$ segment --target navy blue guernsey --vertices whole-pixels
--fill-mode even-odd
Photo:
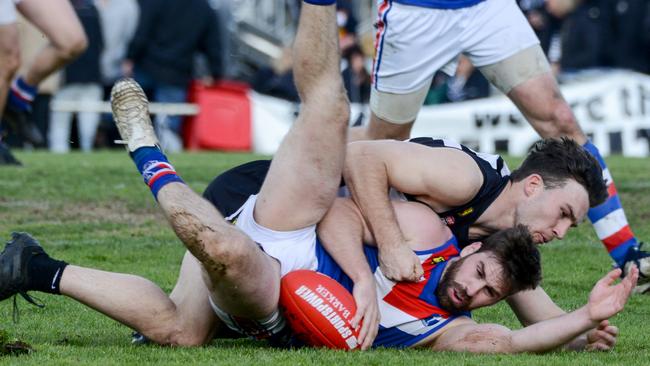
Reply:
[[[472,241],[478,240],[481,238],[469,238],[469,230],[471,225],[474,224],[481,215],[494,201],[504,189],[509,181],[509,176],[510,172],[507,166],[503,160],[499,155],[478,153],[465,146],[450,140],[442,139],[435,139],[427,137],[412,138],[408,141],[434,148],[452,148],[460,150],[467,154],[475,161],[482,173],[483,177],[483,183],[477,194],[470,201],[465,204],[444,212],[437,213],[441,219],[452,231],[461,247],[468,245]],[[417,201],[414,196],[404,194],[407,200],[412,201]]]
[[[409,140],[409,142],[421,144],[433,148],[454,148],[462,151],[472,157],[483,174],[483,184],[477,194],[466,204],[438,214],[446,225],[451,229],[462,248],[470,243],[469,232],[470,227],[493,202],[503,190],[509,181],[509,170],[501,157],[497,155],[478,153],[464,146],[450,140],[422,137]],[[270,166],[270,160],[257,160],[235,167],[217,176],[206,189],[203,195],[210,202],[227,218],[235,213],[243,205],[250,195],[258,193],[261,187]],[[405,194],[404,195],[407,200],[416,201],[415,197]],[[430,168],[435,170],[435,165]]]

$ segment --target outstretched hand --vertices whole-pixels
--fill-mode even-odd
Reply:
[[[622,311],[633,290],[636,285],[639,274],[638,268],[633,267],[622,281],[616,285],[612,285],[621,275],[622,271],[618,269],[611,271],[604,277],[596,283],[590,294],[588,304],[589,316],[592,321],[596,322],[600,322],[613,316]]]
[[[362,350],[366,350],[371,347],[378,332],[380,317],[377,299],[375,282],[373,277],[368,277],[367,279],[361,280],[354,284],[353,293],[357,308],[356,313],[351,321],[351,325],[356,329],[361,323],[361,327],[358,340]]]
[[[615,346],[619,332],[618,328],[616,326],[610,325],[608,320],[602,320],[598,327],[587,332],[587,344],[585,345],[585,349],[591,351],[609,351]]]
[[[396,281],[406,281],[415,282],[420,280],[424,273],[420,260],[410,247],[404,244],[381,248],[379,252],[379,260],[382,273],[389,279]]]

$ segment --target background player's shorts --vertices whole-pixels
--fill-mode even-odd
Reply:
[[[435,9],[405,5],[386,0],[380,0],[375,60],[373,67],[373,86],[380,92],[399,94],[412,93],[424,87],[428,87],[435,72],[441,70],[450,75],[454,74],[459,54],[464,53],[476,67],[497,63],[539,42],[532,29],[514,0],[486,0],[474,6],[460,9]]]
[[[0,0],[0,25],[5,25],[17,22],[16,5],[21,0]]]
[[[251,195],[237,213],[234,221],[235,225],[245,233],[263,249],[265,253],[278,260],[281,265],[281,275],[283,276],[290,271],[300,269],[316,270],[318,266],[318,261],[316,255],[316,225],[293,231],[277,231],[266,228],[256,223],[253,214],[257,195]]]

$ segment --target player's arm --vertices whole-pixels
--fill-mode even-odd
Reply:
[[[352,320],[352,325],[357,327],[361,322],[362,326],[359,334],[359,342],[364,350],[371,346],[377,334],[380,317],[377,302],[376,287],[373,275],[363,250],[363,243],[372,241],[370,234],[358,209],[351,199],[337,198],[328,212],[318,225],[318,236],[323,246],[335,261],[354,283],[353,294],[357,307],[357,312]]]
[[[564,315],[566,312],[558,306],[552,300],[540,286],[533,290],[523,291],[513,295],[506,300],[524,327],[543,321]],[[566,344],[566,348],[574,350],[591,349],[595,349],[599,350],[612,348],[616,342],[616,338],[618,334],[618,328],[605,323],[583,334]]]
[[[436,149],[409,142],[382,140],[354,142],[348,145],[344,174],[345,182],[375,238],[380,254],[380,264],[385,275],[394,280],[418,280],[422,274],[422,268],[417,258],[406,245],[404,236],[399,227],[388,197],[389,188],[391,187],[408,194],[427,197],[427,202],[434,209],[444,209],[466,203],[475,195],[482,183],[482,174],[470,157],[459,151],[452,149]]]
[[[558,317],[540,322],[518,330],[510,330],[502,326],[493,324],[463,324],[449,329],[441,334],[433,341],[432,348],[437,350],[454,351],[462,351],[480,353],[505,353],[542,352],[552,350],[565,344],[584,332],[597,327],[604,321],[620,312],[629,298],[638,278],[638,271],[635,267],[629,275],[618,284],[612,287],[612,283],[622,274],[619,269],[610,272],[595,285],[591,293],[587,304],[575,311]]]

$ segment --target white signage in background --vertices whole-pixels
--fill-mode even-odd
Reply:
[[[648,130],[650,132],[650,76],[626,71],[617,71],[561,86],[562,93],[571,106],[582,128],[592,139],[604,155],[617,150],[627,156],[649,156]],[[498,144],[505,145],[509,154],[524,156],[530,147],[539,137],[508,98],[504,96],[487,98],[459,103],[423,107],[413,128],[412,136],[439,136],[452,139],[476,147],[479,151],[491,153],[495,151]]]
[[[650,156],[650,76],[626,71],[616,71],[561,86],[562,93],[570,104],[581,126],[605,156],[614,151],[627,156]],[[498,147],[513,155],[524,155],[539,137],[505,95],[471,101],[423,107],[413,128],[412,136],[428,136],[449,138],[466,144],[483,152],[492,153]],[[255,153],[273,154],[296,117],[298,109],[297,104],[251,92],[253,144]],[[361,119],[366,122],[370,116],[366,105],[352,105],[351,124]]]

